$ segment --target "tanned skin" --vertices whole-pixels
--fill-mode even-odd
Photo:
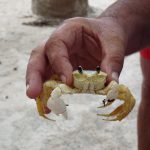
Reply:
[[[109,80],[113,79],[118,80],[120,72],[121,72],[125,56],[141,50],[143,48],[150,47],[150,0],[119,0],[104,11],[101,15],[96,18],[85,18],[79,17],[66,20],[54,31],[50,38],[35,48],[32,52],[29,61],[27,69],[26,79],[27,87],[27,94],[30,98],[34,98],[38,96],[42,90],[42,85],[45,80],[48,79],[51,74],[55,73],[59,75],[64,83],[71,85],[72,83],[72,71],[76,69],[80,65],[85,69],[95,69],[96,65],[100,65],[103,71],[105,71],[109,76]],[[143,73],[143,77],[142,100],[140,106],[138,118],[138,150],[149,150],[150,148],[150,88],[150,60],[145,59],[141,57],[141,64]]]

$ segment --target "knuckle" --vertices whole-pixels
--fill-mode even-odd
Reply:
[[[120,54],[116,54],[112,56],[110,56],[111,61],[112,61],[119,64],[123,62],[124,58],[124,56]]]
[[[45,45],[45,53],[48,57],[50,59],[55,58],[58,54],[59,56],[59,50],[60,52],[61,48],[63,45],[62,41],[58,38],[53,37],[55,38],[52,37]]]
[[[87,25],[88,23],[89,25],[89,22],[87,18],[79,17],[73,17],[75,18],[68,19],[64,21],[64,24],[70,27],[71,28],[76,28],[77,29]]]
[[[30,59],[27,66],[26,75],[26,80],[28,81],[32,72],[36,69],[33,68],[35,68],[35,64],[33,60],[31,59]]]
[[[36,48],[32,50],[31,55],[37,54],[37,52]]]
[[[124,58],[123,56],[119,55],[113,55],[115,56],[111,56],[110,60],[112,68],[114,71],[119,71],[120,72],[123,66]]]
[[[34,61],[35,63],[34,59],[30,58],[28,63],[28,67],[26,68],[30,69],[34,68]]]
[[[38,53],[37,49],[33,49],[31,53],[30,58],[31,59],[36,56],[38,55]]]
[[[33,49],[31,53],[28,65],[31,65],[33,62],[34,58],[36,58],[38,54],[37,50],[35,49]]]
[[[60,38],[54,35],[53,36],[52,35],[48,41],[47,43],[46,41],[45,48],[46,53],[48,51],[50,47],[60,45],[58,44],[62,41],[59,39]]]
[[[54,55],[50,58],[50,62],[51,66],[56,66],[56,64],[59,63],[57,62],[61,60],[61,57],[56,54],[52,54]],[[60,63],[60,65],[61,65],[61,64]]]
[[[27,71],[29,71],[33,70],[38,67],[39,63],[36,62],[41,61],[38,59],[42,58],[40,56],[40,51],[39,53],[37,49],[33,49],[30,56],[27,67]]]

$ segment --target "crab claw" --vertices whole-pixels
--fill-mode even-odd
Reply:
[[[63,101],[63,100],[59,98],[57,99],[53,99],[51,98],[49,99],[47,104],[48,108],[50,108],[54,114],[59,115],[61,114],[66,120],[68,117],[67,112],[66,105]]]
[[[36,98],[36,103],[38,112],[40,116],[46,119],[53,121],[56,121],[54,120],[49,118],[44,114],[47,114],[51,112],[49,108],[48,110],[47,103],[47,102],[49,98],[52,91],[51,85],[49,81],[48,81],[46,82],[45,82],[43,86],[43,90],[41,94]]]
[[[36,103],[39,115],[46,119],[50,120],[51,121],[56,121],[52,119],[51,119],[44,115],[47,114],[47,111],[46,112],[47,109],[44,104],[39,97],[38,99],[37,97],[36,102]],[[50,112],[51,111],[48,112],[49,114]]]
[[[108,118],[102,120],[111,121],[118,121],[116,120],[120,121],[126,117],[131,111],[133,108],[135,104],[135,99],[128,88],[126,86],[122,85],[117,84],[119,85],[117,86],[111,90],[110,89],[111,94],[110,95],[112,94],[113,96],[113,91],[115,95],[116,94],[115,97],[116,95],[116,99],[119,99],[125,102],[122,104],[113,111],[111,113],[107,114],[96,114],[99,116],[103,116]],[[110,105],[113,102],[111,102],[107,105],[107,103],[104,107]],[[117,95],[116,92],[116,90],[117,91]]]

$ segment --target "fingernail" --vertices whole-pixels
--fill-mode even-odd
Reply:
[[[112,74],[112,78],[116,81],[118,82],[119,78],[119,74],[117,72],[113,72]]]
[[[29,84],[27,84],[26,89],[27,92],[29,88]]]
[[[60,76],[60,77],[63,83],[66,83],[66,77],[63,75]]]

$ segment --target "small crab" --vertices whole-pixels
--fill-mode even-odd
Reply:
[[[61,82],[60,78],[56,75],[52,76],[50,80],[46,81],[43,85],[43,90],[39,97],[36,98],[37,108],[40,116],[42,116],[45,118],[49,119],[46,115],[45,117],[46,111],[47,106],[54,114],[58,115],[62,114],[67,120],[67,105],[60,98],[62,94],[66,94],[83,93],[93,94],[106,95],[106,99],[103,100],[103,105],[97,108],[101,108],[106,107],[110,105],[117,99],[124,101],[124,103],[117,107],[115,110],[108,114],[96,114],[99,116],[103,116],[107,118],[103,120],[111,121],[115,121],[119,120],[120,121],[124,118],[130,113],[133,108],[135,104],[135,99],[128,88],[125,85],[119,84],[115,81],[111,81],[107,86],[105,86],[106,82],[107,74],[101,71],[99,65],[96,69],[96,71],[87,70],[83,70],[81,66],[79,66],[77,70],[73,72],[73,83],[72,87],[69,86]]]

